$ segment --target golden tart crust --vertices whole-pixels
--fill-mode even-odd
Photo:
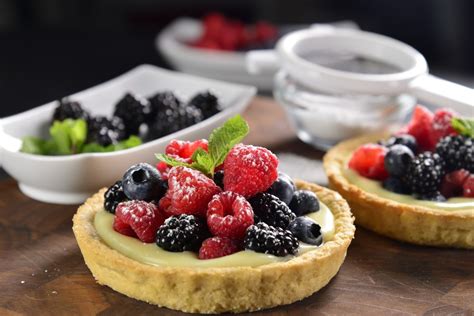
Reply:
[[[144,264],[129,258],[109,247],[100,239],[93,224],[95,214],[103,208],[103,196],[105,189],[101,190],[86,201],[78,210],[73,219],[73,230],[86,264],[98,282],[130,297],[163,307],[194,313],[212,313],[253,311],[291,303],[309,296],[323,287],[335,276],[344,260],[347,251],[355,232],[354,220],[347,203],[338,193],[319,186],[301,181],[296,181],[297,187],[314,191],[322,201],[331,209],[335,219],[335,234],[333,240],[327,242],[317,249],[303,254],[288,261],[253,267],[205,268],[160,267]]]
[[[378,233],[398,240],[421,245],[474,249],[474,209],[462,210],[440,210],[422,206],[406,204],[383,198],[365,191],[357,186],[352,184],[344,177],[343,172],[347,158],[356,148],[365,143],[373,143],[388,136],[384,134],[371,134],[341,142],[327,153],[324,158],[324,168],[329,180],[329,186],[340,193],[348,202],[356,219],[356,224]]]

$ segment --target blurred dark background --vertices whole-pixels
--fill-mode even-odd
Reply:
[[[84,89],[114,77],[142,63],[149,63],[166,67],[166,63],[159,56],[154,46],[154,39],[159,31],[172,20],[180,16],[200,17],[210,11],[220,11],[230,17],[249,22],[264,19],[276,24],[327,22],[342,20],[353,20],[363,29],[388,35],[412,45],[425,55],[433,73],[472,86],[474,79],[474,46],[472,34],[474,27],[474,2],[469,0],[355,1],[327,0],[314,1],[236,0],[231,1],[205,0],[198,1],[186,0],[160,1],[144,0],[0,0],[0,88],[1,94],[0,117],[10,115]]]

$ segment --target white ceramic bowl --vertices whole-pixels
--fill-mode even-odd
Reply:
[[[130,149],[109,153],[89,153],[66,156],[44,156],[28,154],[19,152],[22,137],[31,135],[46,136],[50,119],[56,102],[52,102],[22,113],[0,120],[0,162],[5,170],[18,181],[21,191],[30,197],[45,202],[65,204],[79,204],[101,187],[108,186],[121,177],[126,169],[131,165],[140,162],[156,163],[154,153],[163,152],[167,143],[172,139],[192,140],[207,137],[211,131],[230,117],[243,111],[257,91],[254,87],[228,83],[174,72],[148,65],[141,65],[116,78],[94,87],[70,96],[72,100],[77,100],[94,115],[110,115],[116,102],[128,91],[147,97],[164,90],[170,90],[186,101],[199,91],[210,90],[217,95],[224,109],[223,111],[197,124],[177,132]]]
[[[248,84],[257,86],[259,89],[268,91],[272,90],[273,82],[273,78],[276,72],[275,70],[259,74],[252,74],[246,71],[246,52],[240,52],[217,51],[195,48],[188,45],[185,43],[197,40],[201,35],[203,31],[202,21],[189,18],[180,18],[174,21],[159,33],[156,39],[155,45],[157,49],[175,69],[188,73],[216,79]],[[353,21],[341,21],[329,24],[314,24],[310,26],[313,28],[325,28],[330,27],[356,29],[359,27]],[[281,33],[284,34],[288,32],[309,27],[309,25],[284,25],[279,27]]]

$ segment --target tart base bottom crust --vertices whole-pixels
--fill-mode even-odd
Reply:
[[[474,209],[464,210],[438,210],[427,207],[400,203],[387,199],[381,198],[374,194],[369,193],[352,184],[344,177],[343,172],[347,159],[354,150],[362,144],[376,142],[388,135],[368,135],[345,141],[332,148],[324,158],[324,168],[328,177],[330,188],[336,190],[347,200],[356,219],[356,224],[378,233],[398,240],[421,245],[474,249]]]
[[[335,276],[343,262],[349,245],[354,236],[355,229],[352,216],[348,205],[338,193],[319,186],[301,181],[296,181],[297,188],[313,190],[318,196],[333,212],[335,219],[335,234],[333,239],[324,243],[320,248],[303,254],[288,261],[275,263],[254,267],[198,268],[161,267],[144,264],[129,258],[106,245],[97,234],[93,223],[95,214],[103,208],[103,189],[87,200],[78,210],[73,219],[73,230],[86,264],[98,282],[130,297],[160,306],[182,311],[196,313],[213,313],[253,311],[293,303],[311,295],[326,285]]]

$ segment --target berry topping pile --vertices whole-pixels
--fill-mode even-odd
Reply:
[[[226,51],[231,51],[255,49],[264,49],[273,48],[278,36],[278,31],[276,27],[264,21],[260,21],[253,25],[244,25],[242,22],[230,19],[219,13],[211,13],[202,18],[203,28],[203,32],[199,39],[189,44],[193,47],[207,49]]]
[[[297,190],[292,179],[287,175],[278,171],[278,159],[272,152],[265,148],[241,144],[248,131],[248,124],[239,116],[230,119],[221,127],[213,131],[208,141],[203,139],[192,142],[177,140],[172,140],[166,148],[165,153],[156,155],[160,162],[156,167],[146,163],[141,163],[131,166],[120,179],[104,193],[104,208],[109,212],[115,214],[113,228],[121,234],[135,238],[147,243],[155,242],[161,249],[173,252],[192,251],[200,259],[205,260],[227,256],[245,249],[277,256],[297,255],[300,241],[318,247],[323,241],[321,227],[309,218],[299,216],[318,211],[320,206],[317,196],[311,191]]]
[[[460,117],[457,113],[448,109],[439,109],[434,113],[422,106],[417,106],[409,123],[398,132],[387,140],[381,141],[377,144],[365,144],[356,149],[350,158],[348,166],[363,176],[372,179],[382,181],[382,186],[389,191],[401,194],[410,194],[418,199],[436,201],[440,202],[452,197],[472,197],[474,172],[474,120]]]
[[[220,112],[221,106],[216,95],[209,91],[200,92],[190,98],[188,102],[183,102],[173,93],[168,91],[155,94],[148,99],[127,92],[115,105],[112,116],[93,116],[78,102],[65,98],[59,101],[53,113],[50,130],[50,139],[44,139],[30,136],[24,137],[21,152],[44,155],[61,155],[94,152],[110,152],[138,146],[145,140],[150,141],[178,131],[200,122]],[[193,146],[188,146],[191,148],[178,153],[169,154],[175,157],[191,158]],[[197,147],[208,148],[198,142]]]

